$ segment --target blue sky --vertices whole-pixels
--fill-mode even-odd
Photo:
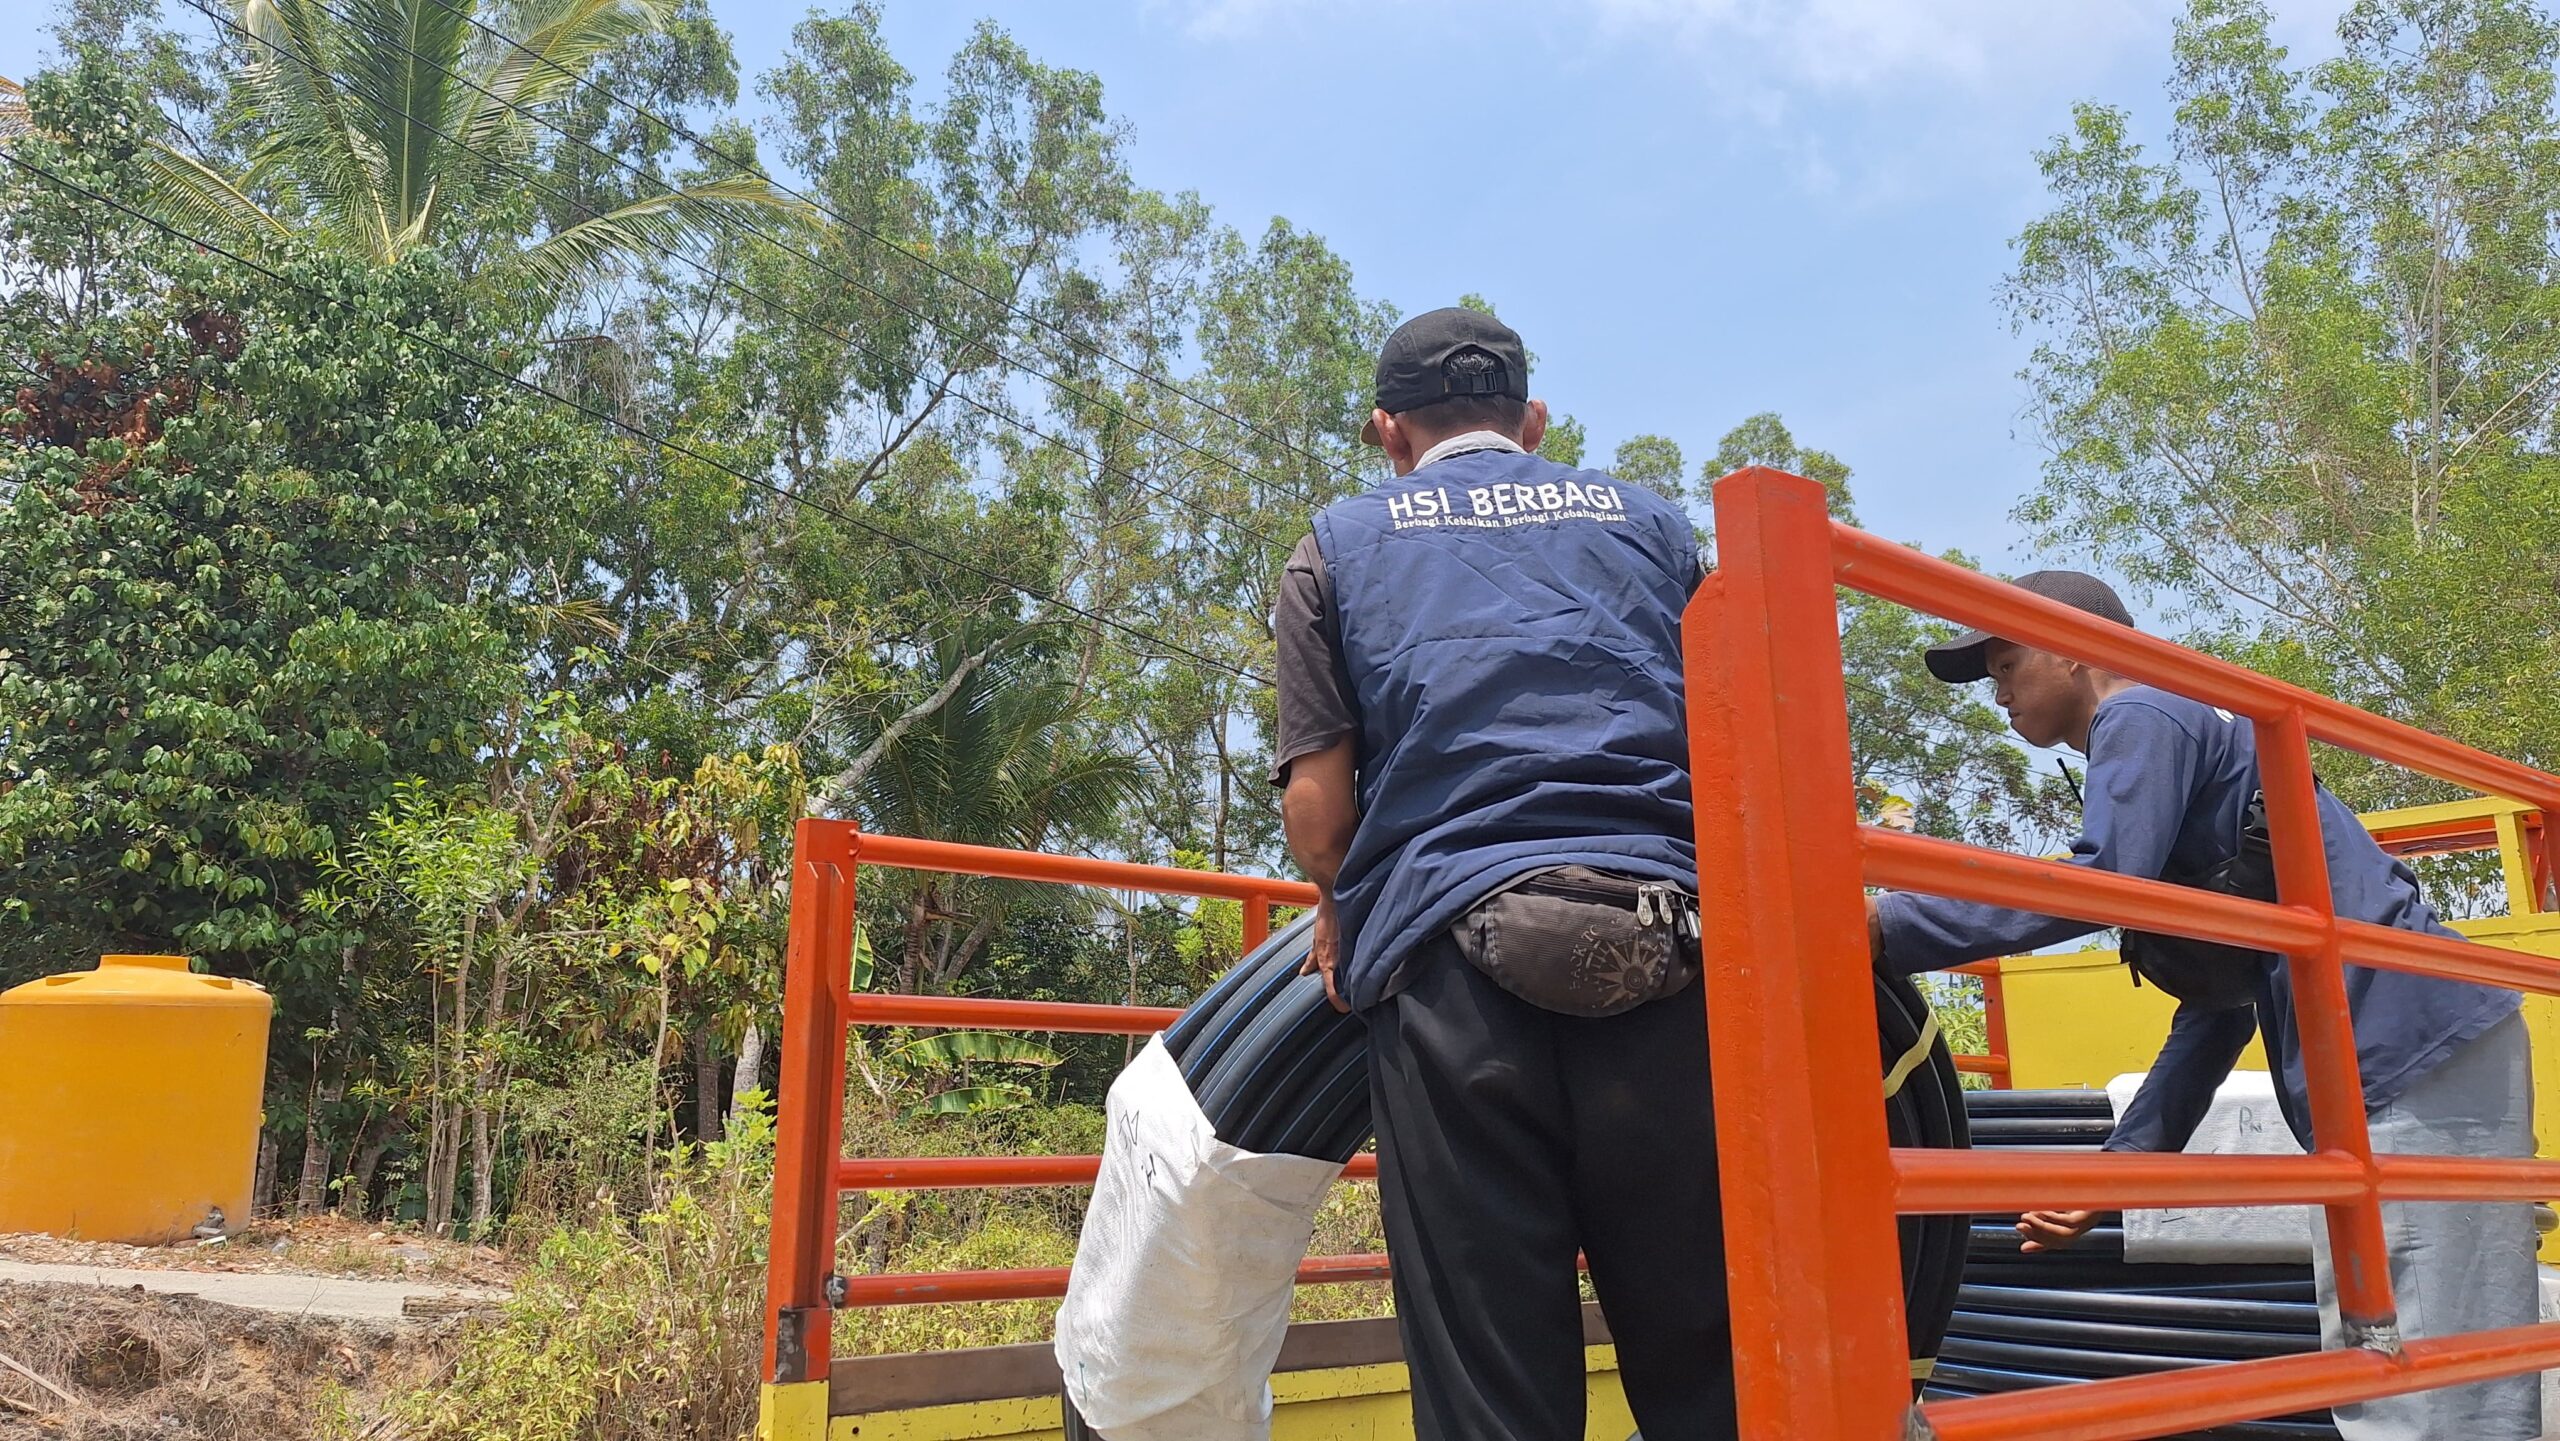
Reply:
[[[1491,297],[1539,355],[1538,392],[1589,426],[1597,455],[1646,430],[1673,435],[1696,467],[1731,423],[1763,409],[1781,412],[1802,441],[1838,452],[1854,466],[1866,523],[1898,538],[1966,548],[2000,570],[2035,568],[2008,513],[2036,477],[2040,457],[2020,418],[2019,370],[2030,342],[2011,335],[1993,300],[2012,238],[2042,207],[2032,154],[2086,97],[2129,106],[2158,127],[2174,4],[2163,0],[1028,0],[891,5],[897,50],[920,73],[937,66],[981,14],[998,19],[1045,59],[1094,70],[1133,129],[1135,166],[1149,185],[1202,190],[1229,222],[1251,231],[1277,213],[1325,235],[1354,266],[1364,290],[1412,312],[1476,291]],[[2303,51],[2326,51],[2338,3],[2281,6],[2283,36]],[[755,66],[785,39],[780,21],[734,22],[743,60]]]
[[[885,3],[894,48],[928,85],[978,18],[996,19],[1047,61],[1096,71],[1132,133],[1132,158],[1143,183],[1199,191],[1248,234],[1277,214],[1324,235],[1353,264],[1364,291],[1414,312],[1474,291],[1492,297],[1539,355],[1538,392],[1588,425],[1599,458],[1630,434],[1659,431],[1681,441],[1694,469],[1730,424],[1762,409],[1781,412],[1800,438],[1851,462],[1869,527],[1935,547],[1961,546],[2002,571],[2060,558],[2027,551],[2008,512],[2034,481],[2040,457],[2019,416],[2026,339],[2011,335],[1993,300],[2012,237],[2042,206],[2032,155],[2084,97],[2128,106],[2158,131],[2173,0],[895,0]],[[798,7],[713,0],[750,77],[780,57]],[[2281,35],[2302,51],[2326,51],[2338,0],[2279,5]],[[25,76],[43,39],[24,24],[0,34],[0,75]]]

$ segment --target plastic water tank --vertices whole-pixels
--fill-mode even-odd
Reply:
[[[160,1245],[246,1224],[251,1206],[271,1001],[265,990],[249,982],[191,973],[183,956],[107,955],[93,971],[53,976],[0,993],[0,1232],[34,1231],[94,1240]]]

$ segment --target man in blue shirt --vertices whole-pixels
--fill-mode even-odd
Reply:
[[[2197,877],[2236,857],[2260,781],[2251,723],[2228,712],[1976,631],[1929,649],[1931,672],[1951,684],[1989,678],[2016,732],[2034,746],[2069,745],[2087,755],[2084,828],[2070,862],[2143,878]],[[2529,1049],[2516,992],[2394,971],[2347,966],[2346,983],[2372,1140],[2377,1152],[2525,1157],[2533,1153]],[[2106,1144],[2111,1151],[2182,1151],[2253,1034],[2263,1034],[2286,1120],[2305,1148],[2315,1150],[2288,959],[2262,953],[2242,960],[2253,999],[2227,1006],[2182,1002],[2159,1057]],[[2386,1204],[2384,1214],[2401,1333],[2419,1337],[2535,1323],[2539,1318],[2531,1209],[2518,1205]],[[2095,924],[1922,894],[1888,893],[1871,901],[1871,931],[1881,960],[1906,974],[2035,950],[2101,929]],[[2531,1375],[2337,1408],[2337,1422],[2348,1441],[2524,1441],[2541,1435],[2538,1377]],[[2408,867],[2383,852],[2344,804],[2323,789],[2317,796],[2335,909],[2340,917],[2450,937]],[[2132,620],[2112,588],[2083,572],[2041,571],[2018,579],[2019,587],[2128,626]],[[2094,1212],[2037,1210],[2019,1221],[2026,1249],[2068,1246],[2092,1225]],[[2329,1344],[2344,1345],[2324,1239],[2314,1231]]]
[[[1384,1222],[1419,1441],[1577,1441],[1585,1435],[1585,1332],[1574,1257],[1586,1255],[1635,1420],[1654,1441],[1730,1441],[1736,1430],[1704,1001],[1695,961],[1694,844],[1678,624],[1700,572],[1692,524],[1681,509],[1631,484],[1536,457],[1546,410],[1530,398],[1521,338],[1488,314],[1448,308],[1408,320],[1382,350],[1368,438],[1387,453],[1396,479],[1325,509],[1286,566],[1276,612],[1278,707],[1275,771],[1290,848],[1321,891],[1310,958],[1336,1004],[1365,1018]]]

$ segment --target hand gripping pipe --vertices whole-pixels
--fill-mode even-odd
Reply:
[[[1244,1150],[1346,1162],[1372,1139],[1364,1022],[1331,1010],[1319,979],[1296,974],[1307,953],[1310,921],[1302,917],[1243,960],[1186,1009],[1163,1038],[1219,1139]],[[1907,978],[1877,974],[1876,997],[1888,1131],[1895,1146],[1959,1148],[1968,1145],[1965,1106],[1953,1062],[1924,1002]],[[1933,1365],[1963,1278],[1970,1223],[1962,1216],[1909,1215],[1899,1225],[1915,1392]],[[1101,1441],[1069,1403],[1062,1403],[1068,1441]]]

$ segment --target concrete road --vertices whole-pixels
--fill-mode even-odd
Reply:
[[[403,1281],[278,1274],[103,1268],[68,1264],[36,1264],[0,1260],[0,1280],[127,1290],[137,1286],[154,1293],[190,1294],[220,1304],[270,1311],[380,1321],[402,1320],[405,1303],[413,1297],[443,1302],[493,1302],[504,1299],[505,1292]]]

